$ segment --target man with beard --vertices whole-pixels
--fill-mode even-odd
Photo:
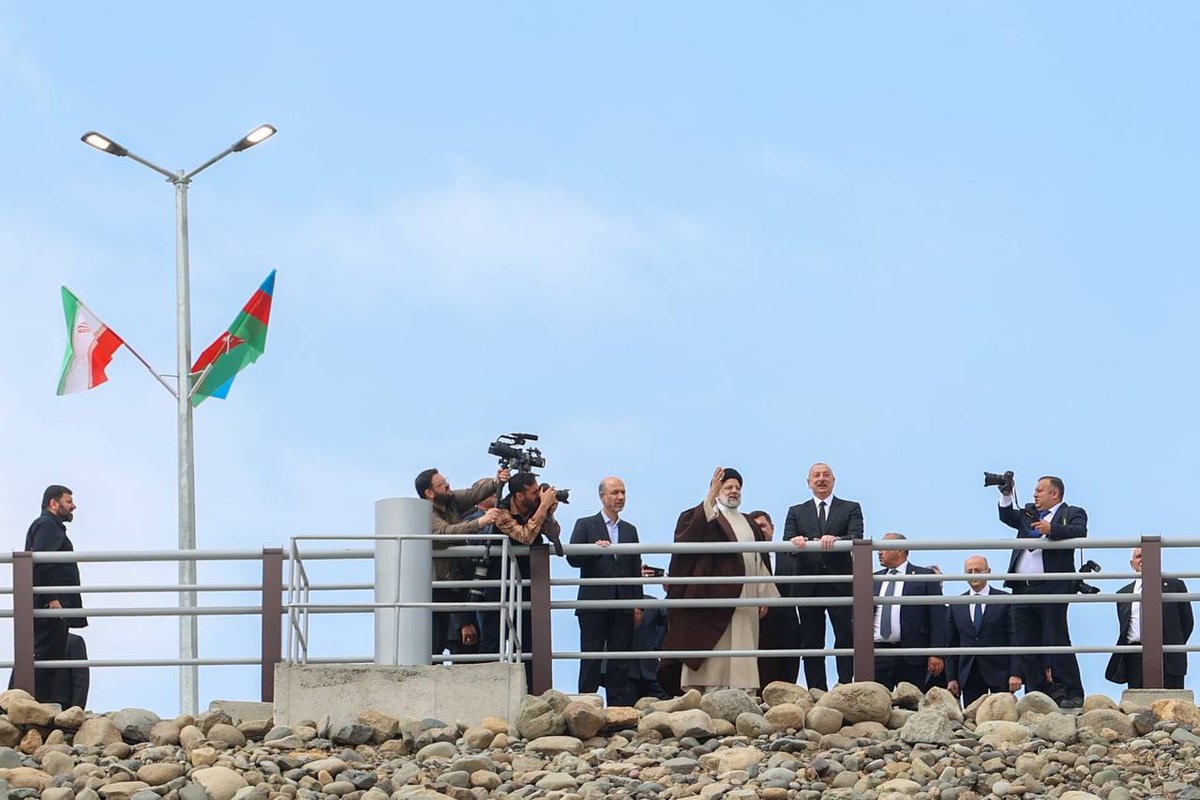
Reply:
[[[73,546],[66,532],[65,523],[72,521],[76,507],[71,489],[60,485],[51,485],[44,490],[41,515],[31,525],[26,535],[24,550],[32,552],[72,552]],[[87,618],[81,615],[73,618],[34,618],[34,660],[63,660],[67,658],[69,629],[86,627]],[[68,685],[60,679],[60,669],[37,668],[35,672],[34,695],[39,702],[58,703],[66,709],[70,704],[70,691],[63,688]],[[77,563],[34,563],[33,582],[34,587],[55,586],[80,586],[80,575]],[[55,594],[34,594],[34,609],[82,609],[81,596],[74,591]]]
[[[809,469],[807,482],[813,496],[810,500],[793,506],[788,510],[783,537],[795,545],[800,552],[779,555],[776,575],[846,575],[846,581],[834,583],[786,583],[787,594],[794,597],[851,597],[852,556],[849,551],[833,552],[835,542],[862,539],[864,532],[863,514],[859,503],[832,496],[836,478],[828,464],[818,462]],[[801,606],[798,611],[802,649],[823,649],[826,641],[826,615],[833,629],[835,648],[853,648],[852,609],[850,605],[829,605],[825,606]],[[809,688],[827,689],[825,658],[821,656],[804,657],[805,682]],[[839,682],[845,684],[853,681],[853,656],[838,656],[836,662]]]
[[[420,472],[415,480],[415,488],[419,497],[430,501],[433,507],[432,532],[436,535],[475,535],[498,518],[498,512],[488,511],[470,519],[464,519],[464,515],[469,515],[476,504],[495,494],[498,486],[510,477],[507,469],[499,470],[495,479],[480,479],[468,490],[452,490],[448,481],[435,467]],[[432,616],[432,654],[441,655],[446,648],[453,654],[475,651],[480,638],[472,612],[435,612]],[[459,558],[434,558],[434,580],[469,580],[472,576],[470,560]],[[436,603],[465,602],[468,590],[434,587],[431,600]],[[468,543],[463,540],[435,541],[434,550]]]
[[[754,657],[719,656],[720,651],[758,649],[759,620],[766,615],[766,606],[674,608],[668,609],[668,630],[663,650],[713,651],[713,656],[683,659],[679,683],[682,688],[738,688],[754,690],[760,686],[757,661]],[[762,534],[747,516],[737,511],[741,501],[742,477],[735,469],[718,467],[713,474],[707,494],[701,504],[682,513],[676,525],[675,542],[736,542],[746,544],[762,540]],[[678,553],[671,557],[669,577],[770,576],[770,569],[765,554],[745,553]],[[779,597],[772,582],[736,583],[669,584],[667,594],[669,599],[739,599]]]
[[[799,647],[800,629],[796,608],[791,606],[771,606],[760,624],[760,647],[765,650],[785,650]],[[758,663],[762,687],[774,681],[797,683],[800,661],[798,656],[779,656],[775,657],[759,657]],[[764,541],[772,541],[775,529],[771,517],[766,511],[758,510],[750,513],[749,517],[759,529]],[[786,587],[779,593],[787,595]]]
[[[521,471],[508,480],[509,493],[496,507],[495,527],[518,545],[531,545],[537,543],[544,537],[553,541],[559,537],[561,529],[553,514],[558,504],[555,486],[540,486],[536,475]],[[532,617],[530,609],[522,612],[521,629],[523,633],[521,644],[522,653],[532,653]],[[524,580],[530,579],[530,557],[526,555],[516,559],[520,577]],[[500,579],[500,558],[492,557],[488,578]],[[532,688],[532,660],[524,660],[527,687]],[[499,630],[499,616],[497,612],[490,614],[493,621],[485,625],[485,629]],[[531,588],[525,585],[521,592],[522,603],[527,604],[531,601]],[[490,641],[484,640],[485,652],[492,652]]]
[[[603,552],[613,544],[631,544],[639,541],[636,527],[619,517],[626,504],[626,484],[617,476],[608,476],[600,482],[599,493],[602,509],[600,513],[577,520],[570,544],[593,544],[601,548],[593,555],[573,555],[567,557],[568,564],[580,570],[580,577],[586,579],[635,578],[640,576],[640,556],[636,554],[612,555]],[[635,626],[633,609],[623,608],[576,609],[580,633],[580,647],[583,652],[627,651],[632,649]],[[630,694],[628,675],[630,665],[627,659],[595,659],[580,659],[579,693],[596,693],[601,685],[601,669],[604,665],[604,683],[609,706],[631,705],[639,698]],[[583,601],[633,600],[643,596],[639,585],[580,585],[577,599]]]

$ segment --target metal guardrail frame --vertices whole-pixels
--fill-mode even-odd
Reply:
[[[313,591],[360,591],[374,588],[368,583],[311,583],[303,561],[372,559],[372,549],[326,550],[298,553],[296,541],[395,538],[358,535],[354,537],[295,537],[288,551],[288,583],[284,586],[284,549],[197,551],[138,551],[0,554],[0,563],[12,564],[11,588],[13,611],[0,614],[13,617],[13,686],[32,691],[34,668],[94,667],[259,665],[262,697],[273,700],[275,663],[282,659],[312,663],[371,663],[373,657],[307,657],[309,616],[316,613],[358,613],[401,606],[394,603],[313,603]],[[262,584],[75,586],[82,593],[209,591],[260,591],[262,599],[258,606],[224,606],[87,609],[89,616],[258,615],[261,619],[261,648],[257,657],[182,660],[176,659],[57,661],[33,662],[33,619],[74,615],[72,610],[33,609],[35,595],[63,590],[33,587],[34,563],[170,562],[184,559],[196,561],[262,561]],[[849,604],[865,623],[854,625],[854,649],[730,651],[729,655],[764,656],[854,655],[856,680],[870,680],[874,674],[873,616],[875,604],[960,604],[971,600],[960,596],[875,598],[872,556],[879,550],[1012,551],[1016,539],[965,539],[928,541],[867,539],[836,543],[832,549],[852,552],[852,575],[817,578],[814,582],[850,580],[853,594],[848,598],[693,601],[689,600],[569,601],[551,599],[552,587],[597,584],[665,584],[745,582],[741,579],[632,578],[618,579],[551,578],[548,546],[505,546],[502,580],[483,582],[507,590],[507,601],[500,604],[518,635],[532,635],[533,692],[550,689],[553,660],[625,657],[697,657],[711,654],[697,651],[597,653],[552,650],[551,612],[600,605],[607,608],[755,605],[787,606]],[[1142,652],[1146,688],[1161,688],[1164,652],[1196,652],[1200,645],[1165,645],[1162,641],[1162,603],[1200,600],[1200,593],[1162,595],[1161,577],[1197,577],[1200,573],[1162,571],[1162,547],[1200,547],[1199,538],[1180,538],[1165,542],[1156,534],[1134,538],[1056,541],[1020,540],[1021,549],[1120,549],[1141,546],[1143,594],[986,596],[984,603],[1052,602],[1059,603],[1141,601],[1143,639],[1140,645],[1021,648],[957,648],[953,652],[967,654]],[[796,552],[788,542],[751,543],[611,545],[605,553],[667,554],[685,552]],[[437,551],[438,558],[482,556],[482,546],[457,546]],[[965,573],[927,576],[896,576],[900,581],[967,580]],[[520,645],[506,636],[500,657],[513,662],[521,660]],[[511,560],[528,553],[532,572],[527,578],[508,568]],[[471,603],[449,604],[418,603],[407,606],[444,610],[479,607]],[[1074,573],[1020,575],[1020,579],[1074,580],[1080,577]],[[495,654],[438,657],[462,662],[494,660]],[[566,553],[595,554],[595,545],[565,545]],[[1107,580],[1133,578],[1136,573],[1105,573],[1087,578]],[[521,631],[521,609],[530,608],[533,631]],[[434,586],[463,588],[474,581],[434,581]],[[520,589],[527,584],[531,592],[528,605],[520,601]],[[760,580],[781,583],[804,582],[787,576]],[[921,655],[924,651],[888,649],[894,655]],[[989,581],[1015,577],[1005,573],[990,573]],[[283,646],[284,614],[288,625],[287,651]]]

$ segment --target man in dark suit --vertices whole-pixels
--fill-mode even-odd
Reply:
[[[634,645],[632,649],[640,651],[660,651],[667,625],[666,610],[660,607],[649,607],[642,609],[634,609]],[[642,658],[630,660],[628,674],[630,687],[626,699],[632,698],[653,697],[661,700],[669,697],[658,680],[659,661],[655,658]],[[654,577],[653,572],[648,573],[644,568],[642,577]],[[645,594],[644,599],[655,599],[652,595]]]
[[[1179,578],[1164,578],[1163,586],[1164,601],[1162,607],[1163,643],[1167,645],[1185,645],[1192,634],[1194,624],[1193,613],[1190,602],[1167,602],[1166,593],[1187,593],[1187,587]],[[1142,653],[1112,653],[1105,675],[1106,679],[1116,683],[1125,683],[1130,688],[1144,688]],[[1116,606],[1120,634],[1116,645],[1137,644],[1141,642],[1141,602],[1121,601]],[[1164,670],[1163,687],[1182,690],[1187,669],[1187,653],[1181,652],[1163,654]],[[1142,549],[1138,547],[1132,550],[1130,564],[1137,573],[1142,572]],[[1122,587],[1117,593],[1141,594],[1143,582],[1139,579]]]
[[[1034,514],[1015,507],[1012,484],[1000,486],[999,519],[1018,531],[1018,539],[1046,539],[1057,541],[1087,537],[1087,514],[1082,508],[1063,503],[1065,488],[1062,480],[1054,476],[1042,476],[1034,489]],[[1026,692],[1041,691],[1048,694],[1054,690],[1053,683],[1061,683],[1067,697],[1059,704],[1065,708],[1082,708],[1083,690],[1077,659],[1073,654],[1057,655],[1049,658],[1044,654],[1030,654],[1021,656],[1020,665]],[[1065,603],[1032,603],[1014,605],[1012,612],[1018,647],[1071,646],[1067,619],[1069,606]],[[1009,564],[1008,573],[1075,573],[1074,549],[1014,549]],[[1039,594],[1071,595],[1076,592],[1075,580],[1007,580],[1005,584],[1016,595]],[[1051,680],[1046,679],[1046,664],[1053,666]]]
[[[807,481],[814,498],[788,509],[783,537],[791,541],[801,552],[778,554],[776,575],[847,576],[843,583],[785,583],[779,591],[793,597],[850,597],[852,593],[850,579],[852,564],[850,552],[832,552],[834,542],[863,538],[864,529],[863,515],[859,503],[832,496],[836,476],[827,464],[817,463],[810,468]],[[833,628],[835,647],[853,648],[852,611],[850,605],[802,606],[798,610],[801,648],[820,649],[825,647],[826,614]],[[805,678],[808,688],[827,689],[824,656],[804,657]],[[853,656],[841,656],[836,659],[839,683],[853,682]]]
[[[947,688],[961,699],[965,707],[982,695],[995,692],[1016,692],[1021,684],[1018,656],[962,654],[947,652],[946,671],[949,677]],[[948,648],[969,647],[1012,647],[1015,639],[1010,605],[996,603],[976,602],[969,605],[950,605],[948,615],[947,642]],[[981,577],[967,581],[970,588],[963,596],[984,597],[991,595],[1009,596],[1007,592],[989,587],[986,577],[991,571],[985,556],[972,555],[964,562],[964,572]]]
[[[931,676],[940,676],[944,670],[944,659],[938,655],[896,656],[886,653],[889,648],[920,648],[928,653],[940,651],[946,645],[946,614],[945,605],[877,604],[875,608],[874,637],[876,651],[875,664],[875,681],[892,690],[900,682],[909,682],[924,690]],[[882,568],[874,574],[881,577],[875,584],[875,597],[891,597],[942,596],[941,580],[917,581],[901,581],[894,578],[900,575],[936,575],[933,569],[908,563],[908,550],[880,550],[878,558]],[[904,540],[903,533],[886,533],[883,538],[887,540]]]
[[[568,555],[567,562],[580,570],[581,578],[611,579],[640,577],[642,560],[638,554],[616,555],[604,554],[602,550],[614,543],[629,544],[639,542],[636,527],[618,517],[626,503],[626,487],[620,478],[609,476],[600,481],[599,489],[602,511],[595,515],[578,519],[569,543],[597,545],[596,555]],[[631,608],[611,609],[576,609],[582,651],[608,652],[633,650],[634,614]],[[632,688],[628,679],[629,663],[627,659],[607,659],[604,663],[604,682],[609,706],[630,705],[639,698],[630,696]],[[578,600],[634,600],[642,597],[641,587],[636,585],[580,585]],[[602,661],[598,659],[580,659],[579,693],[596,693],[601,685]]]
[[[771,606],[760,623],[759,648],[765,650],[780,650],[795,649],[799,643],[800,629],[796,608],[789,606]],[[799,668],[799,657],[778,656],[774,657],[759,657],[758,662],[760,682],[763,687],[774,681],[797,683]],[[756,510],[748,515],[761,532],[765,541],[773,540],[775,528],[770,516],[766,511]],[[780,595],[787,595],[785,587],[780,587]]]
[[[23,548],[32,552],[72,552],[73,546],[67,534],[65,523],[72,521],[76,507],[71,489],[60,485],[51,485],[43,492],[42,515],[30,525]],[[73,617],[33,619],[35,660],[65,660],[68,656],[69,628],[86,627],[87,618],[81,614]],[[37,587],[68,587],[81,585],[78,563],[35,563],[33,570],[33,585]],[[69,707],[70,695],[64,691],[59,669],[38,668],[35,672],[35,697],[40,703],[60,703],[64,708]],[[34,596],[34,609],[83,609],[79,592],[62,592],[54,594],[38,594]]]

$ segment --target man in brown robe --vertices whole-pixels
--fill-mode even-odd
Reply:
[[[766,612],[766,606],[668,608],[668,628],[662,649],[710,651],[758,649],[758,621]],[[747,516],[736,510],[741,500],[742,477],[735,469],[717,467],[704,502],[680,514],[675,531],[675,542],[763,542],[762,532]],[[665,663],[662,673],[665,688],[705,688],[724,687],[754,689],[760,686],[756,658],[715,655]],[[682,553],[671,556],[669,577],[764,576],[771,574],[766,554],[709,553]],[[773,583],[730,583],[669,584],[667,599],[723,599],[779,597]]]

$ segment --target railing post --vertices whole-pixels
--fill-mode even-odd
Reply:
[[[13,552],[13,610],[14,632],[14,665],[12,675],[13,687],[25,690],[32,695],[35,688],[34,665],[34,633],[33,610],[34,605],[33,586],[33,558],[31,552]]]
[[[1149,689],[1162,689],[1164,682],[1162,584],[1162,564],[1161,535],[1143,535],[1141,539],[1142,557],[1141,641],[1142,649],[1143,687]]]
[[[548,545],[538,544],[530,547],[531,630],[532,672],[531,694],[540,694],[552,688],[552,647],[551,624],[550,550]]]
[[[859,682],[874,680],[874,643],[873,639],[874,601],[874,591],[872,575],[872,539],[853,539],[852,554],[852,598],[854,661],[854,681]]]
[[[274,702],[274,688],[275,666],[281,657],[282,649],[282,609],[283,573],[283,548],[263,548],[262,555],[261,642],[261,698],[263,702]]]
[[[430,539],[380,539],[375,542],[375,603],[431,603],[433,578],[432,557],[432,543]],[[427,665],[431,663],[432,637],[432,610],[428,607],[414,607],[376,608],[375,621],[375,663],[390,665]],[[408,498],[387,498],[375,503],[375,532],[377,536],[430,535],[432,531],[432,505],[428,500]]]

